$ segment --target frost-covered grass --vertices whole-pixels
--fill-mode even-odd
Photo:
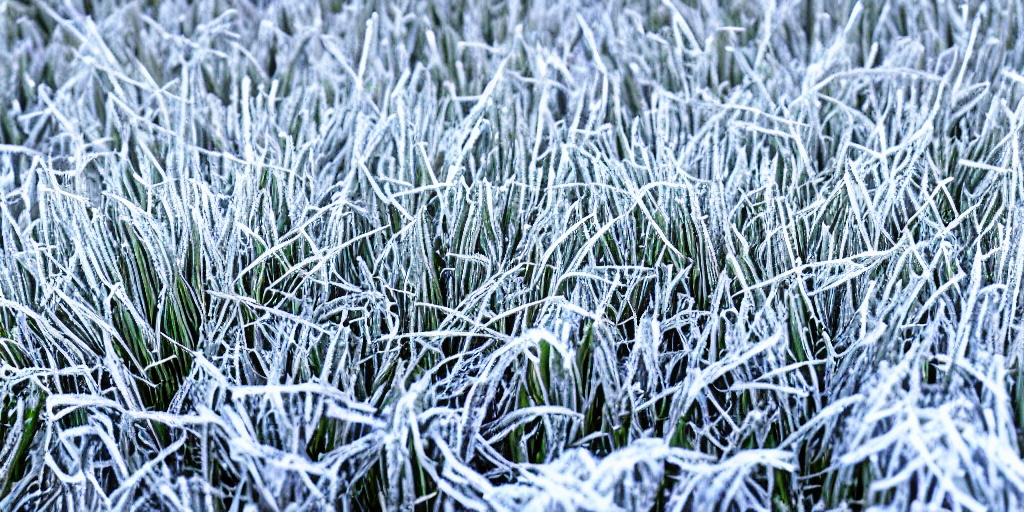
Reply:
[[[0,443],[0,510],[678,510],[1021,510],[1024,506],[1024,364],[1024,166],[1024,7],[1018,2],[769,0],[503,1],[448,0],[197,1],[0,0]]]

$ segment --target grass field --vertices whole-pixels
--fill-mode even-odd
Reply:
[[[199,0],[0,0],[0,511],[101,510],[341,510],[1004,511],[1024,509],[1024,293],[1024,6],[1020,1],[818,0],[481,0]]]

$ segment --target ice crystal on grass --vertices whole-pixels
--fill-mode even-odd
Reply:
[[[1024,506],[1022,324],[1024,174],[1020,158],[1024,95],[1024,7],[1018,2],[616,0],[608,2],[433,1],[0,1],[0,510],[83,510],[1017,510]]]

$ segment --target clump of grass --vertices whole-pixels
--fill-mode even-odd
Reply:
[[[1020,134],[1024,93],[1024,11],[1016,4],[911,1],[615,2],[203,2],[0,2],[0,447],[0,510],[295,510],[611,510],[1014,510],[1024,506],[1021,283],[1024,267]]]

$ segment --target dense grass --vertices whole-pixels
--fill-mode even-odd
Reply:
[[[1018,2],[764,0],[566,1],[226,1],[0,0],[0,407],[0,510],[453,510],[1020,510],[1024,505],[1023,439],[1024,173],[1020,156],[1024,105],[1024,7]]]

